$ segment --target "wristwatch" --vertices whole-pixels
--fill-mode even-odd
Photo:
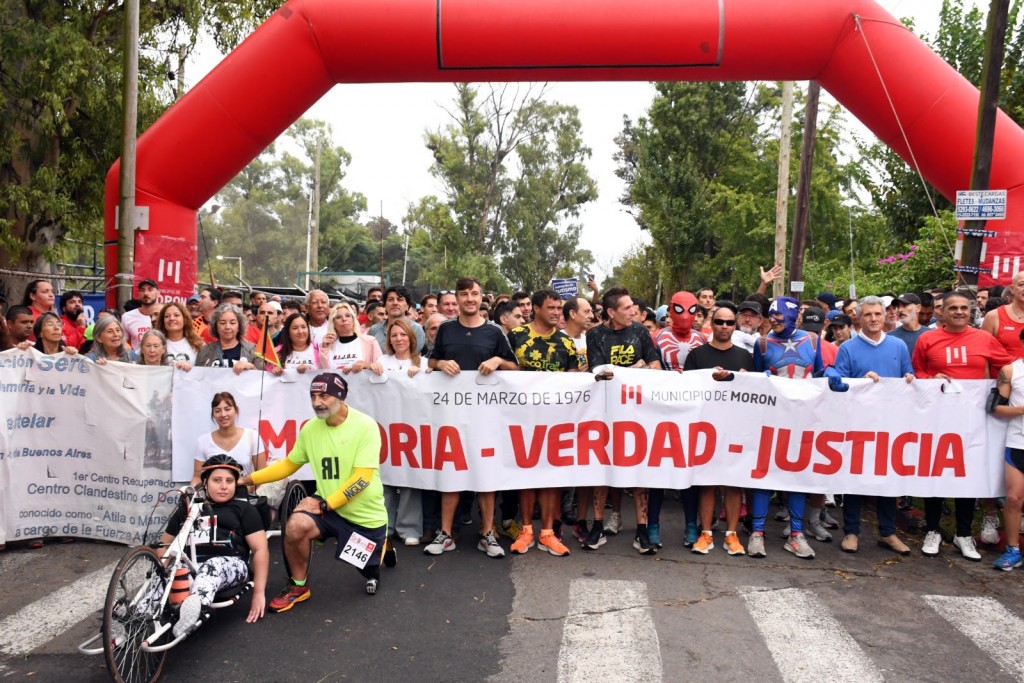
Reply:
[[[322,517],[327,514],[331,509],[327,503],[325,499],[319,498],[320,513]]]

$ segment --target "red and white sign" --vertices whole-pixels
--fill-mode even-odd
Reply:
[[[485,380],[470,371],[453,378],[440,373],[389,377],[385,383],[371,383],[367,372],[349,376],[349,404],[377,418],[382,434],[381,473],[385,483],[426,489],[491,491],[543,486],[607,485],[682,489],[695,485],[725,484],[749,488],[877,495],[988,497],[1002,495],[1004,424],[983,412],[990,381],[959,382],[959,393],[941,391],[942,381],[852,380],[849,392],[832,393],[824,380],[797,380],[740,373],[730,382],[714,382],[709,371],[680,373],[617,369],[613,380],[596,382],[591,374],[500,372]],[[213,393],[230,390],[239,402],[241,424],[259,427],[273,458],[285,457],[302,424],[312,417],[308,396],[309,377],[286,373],[282,381],[267,375],[200,368],[174,374],[174,479],[188,479],[197,436],[214,428],[208,409]]]

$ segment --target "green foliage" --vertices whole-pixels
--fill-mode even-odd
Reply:
[[[603,284],[602,291],[614,286],[621,286],[627,288],[633,296],[638,297],[645,301],[653,303],[658,301],[659,285],[657,261],[657,250],[653,244],[638,244],[634,245],[614,268],[610,276]]]
[[[770,267],[774,257],[775,199],[777,181],[779,96],[775,85],[747,86],[735,83],[660,83],[647,115],[634,125],[627,119],[618,138],[618,175],[628,183],[628,195],[623,199],[641,226],[650,231],[656,250],[654,267],[668,292],[683,288],[693,291],[705,285],[736,298],[755,289],[759,266]],[[808,260],[825,259],[836,253],[849,253],[849,211],[843,206],[850,169],[839,162],[837,152],[844,131],[837,111],[824,116],[816,140],[815,166],[811,185]],[[800,138],[798,125],[791,149],[791,179],[798,177]],[[873,229],[867,237],[878,240],[880,232]]]
[[[98,235],[102,214],[103,184],[108,168],[119,155],[122,124],[122,84],[124,3],[89,3],[37,0],[0,3],[0,267],[44,271],[50,259],[80,259],[66,238],[93,241]],[[172,92],[166,80],[171,54],[176,62],[179,48],[190,51],[201,28],[212,28],[223,48],[231,47],[281,3],[277,1],[154,0],[140,4],[139,132],[149,126],[171,102]],[[2,278],[10,291],[21,291],[17,278]]]
[[[457,277],[468,274],[479,278],[487,289],[505,290],[512,286],[533,290],[543,286],[558,273],[589,265],[592,254],[579,248],[580,226],[568,221],[578,216],[582,205],[596,198],[596,186],[584,166],[591,153],[580,138],[578,113],[575,108],[545,101],[543,89],[520,92],[517,85],[494,85],[482,93],[469,84],[458,84],[450,122],[445,128],[426,133],[426,146],[434,155],[431,173],[444,187],[444,198],[426,197],[410,208],[405,221],[416,231],[413,243],[428,254],[418,282],[436,287],[452,285]]]

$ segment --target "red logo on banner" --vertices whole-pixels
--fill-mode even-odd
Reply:
[[[638,405],[642,404],[642,387],[638,385],[636,386],[622,385],[621,390],[621,403],[624,405],[631,401]]]
[[[160,290],[160,302],[175,300],[183,302],[194,293],[197,263],[197,249],[189,241],[182,238],[148,234],[140,231],[136,239],[134,280],[136,284],[144,279],[152,279],[156,281]]]

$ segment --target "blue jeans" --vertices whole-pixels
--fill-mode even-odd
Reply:
[[[876,496],[875,505],[878,521],[879,533],[881,537],[886,537],[896,533],[896,523],[897,501],[895,497]],[[843,501],[843,521],[844,533],[860,535],[861,507],[863,499],[868,496],[846,494]]]

